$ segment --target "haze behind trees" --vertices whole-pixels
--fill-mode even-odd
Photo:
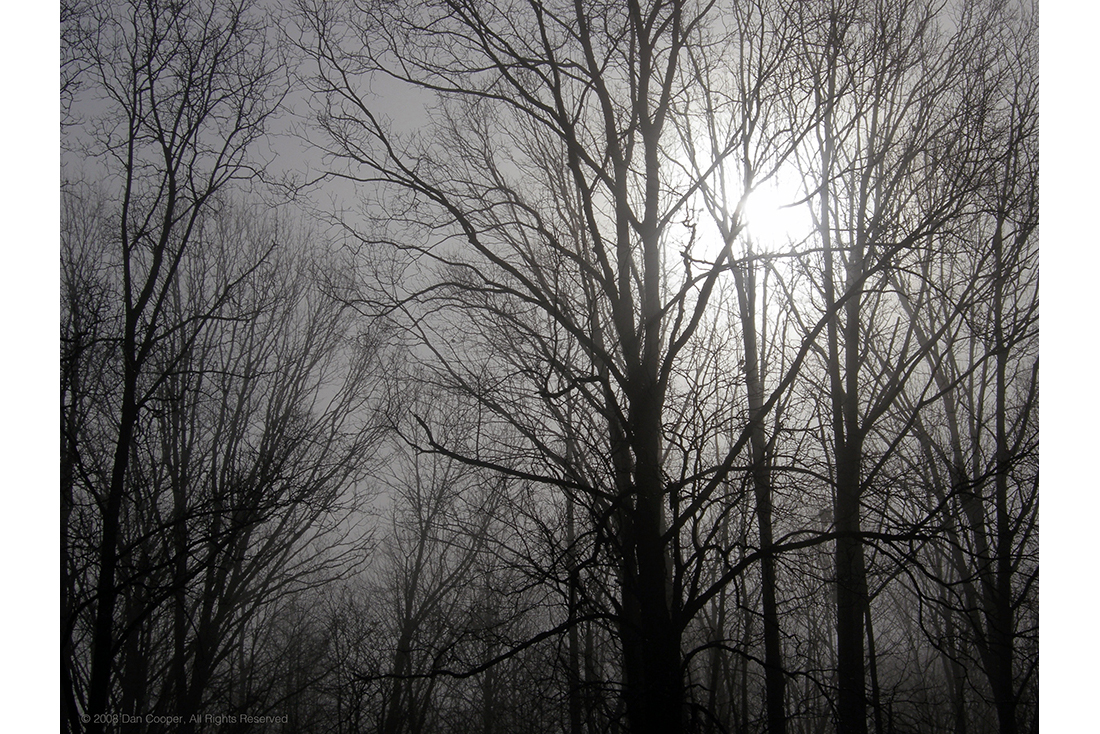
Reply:
[[[215,731],[202,714],[286,716],[266,731],[751,732],[1034,731],[1038,726],[1038,100],[1036,8],[1025,4],[759,3],[300,3],[285,7],[214,2],[103,2],[62,7],[63,149],[96,177],[62,181],[61,316],[61,542],[62,722],[67,731],[119,731],[118,716],[183,716],[183,731]],[[307,144],[308,170],[289,173],[269,135],[290,125]]]

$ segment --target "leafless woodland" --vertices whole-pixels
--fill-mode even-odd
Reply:
[[[61,7],[61,720],[65,732],[528,733],[1011,734],[1038,731],[1038,97],[1036,4],[1027,0],[574,0],[64,0]]]

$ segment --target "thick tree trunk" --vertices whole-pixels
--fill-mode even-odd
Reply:
[[[951,691],[952,706],[955,734],[968,734],[966,694],[966,671],[959,662],[961,651],[959,644],[952,611],[943,603],[944,609],[943,615],[947,641],[948,654],[942,656],[947,681]],[[941,593],[941,599],[946,600],[946,593]]]
[[[603,699],[602,689],[586,687],[584,700],[586,709],[588,732],[595,732],[605,730],[604,719],[600,713],[603,709]],[[598,681],[599,677],[596,653],[596,644],[592,623],[586,623],[585,628],[584,651],[584,671],[585,679],[591,681]]]
[[[668,587],[664,555],[653,522],[652,507],[635,512],[635,549],[637,560],[637,571],[624,593],[623,605],[625,618],[623,627],[624,683],[628,720],[632,734],[674,734],[682,730],[684,695],[681,668],[680,634],[670,614],[667,602]]]
[[[393,677],[391,690],[382,711],[379,729],[382,734],[397,734],[403,730],[405,702],[411,695],[406,689],[409,684],[401,677],[408,674],[410,667],[413,624],[410,620],[403,627],[399,638],[392,665]]]
[[[853,467],[851,457],[845,457],[845,461],[838,468],[838,481],[836,505],[836,528],[840,535],[836,542],[837,640],[837,672],[839,689],[837,714],[839,734],[867,734],[863,622],[866,603],[863,552],[862,544],[857,535],[859,531],[859,496],[851,491]]]
[[[653,382],[638,380],[643,387],[632,399],[630,422],[633,430],[635,506],[630,516],[631,544],[624,549],[634,558],[628,565],[623,609],[627,616],[623,639],[627,714],[632,734],[675,734],[683,729],[684,691],[681,667],[680,632],[671,610],[668,548],[664,540],[663,485],[660,469],[660,400]]]
[[[862,439],[858,414],[858,381],[859,293],[849,299],[845,339],[845,357],[846,389],[838,401],[843,404],[843,418],[839,423],[848,429],[837,437],[837,473],[835,507],[836,530],[840,534],[836,542],[837,633],[838,713],[838,733],[843,734],[867,734],[867,716],[864,620],[868,603],[863,546],[861,538],[861,515],[860,511]]]
[[[677,734],[685,728],[685,702],[680,643],[681,628],[676,618],[670,578],[671,564],[669,544],[665,539],[664,484],[662,473],[662,414],[664,391],[660,377],[662,358],[662,241],[658,220],[661,209],[661,137],[665,108],[652,108],[645,88],[639,91],[639,128],[643,141],[645,174],[645,214],[637,231],[642,253],[642,280],[640,296],[640,339],[629,371],[627,436],[634,458],[633,484],[628,490],[633,494],[634,504],[630,519],[631,542],[623,548],[633,559],[629,588],[624,588],[624,597],[634,597],[633,621],[623,638],[627,716],[632,734]],[[647,38],[639,46],[639,78],[644,87],[661,76]],[[633,246],[625,218],[619,220],[620,279],[629,278]],[[640,21],[640,9],[631,2],[631,15]],[[621,206],[629,200],[629,193],[623,185]],[[669,57],[669,73],[675,66],[676,54]],[[634,334],[620,329],[621,335]],[[631,283],[625,280],[626,293]]]
[[[176,524],[172,531],[172,540],[174,557],[173,570],[173,603],[174,607],[173,624],[173,631],[175,654],[172,664],[175,683],[175,696],[178,703],[178,710],[182,711],[188,698],[187,662],[187,642],[189,622],[187,592],[188,562],[185,476],[178,463],[172,473],[173,486],[174,516]],[[194,731],[188,717],[185,721],[184,732]],[[178,431],[173,432],[182,440]],[[178,423],[174,428],[179,429]]]
[[[135,585],[134,589],[122,600],[125,618],[124,629],[131,630],[126,637],[120,656],[121,713],[138,716],[147,713],[146,707],[149,699],[149,635],[140,623],[142,615],[147,611],[149,605],[148,590],[140,585]],[[147,569],[152,565],[147,553],[143,548],[140,557],[140,568]]]

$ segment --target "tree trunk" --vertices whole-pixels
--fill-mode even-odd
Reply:
[[[410,667],[411,649],[413,630],[413,622],[409,620],[402,629],[394,656],[392,667],[394,676],[392,680],[393,685],[382,712],[379,730],[384,734],[397,734],[403,729],[404,711],[404,701],[412,695],[406,691],[407,684],[402,677],[408,674]]]
[[[666,603],[667,593],[666,569],[661,547],[655,544],[652,511],[635,512],[637,536],[633,545],[637,556],[637,570],[624,593],[623,604],[625,620],[622,629],[624,660],[624,686],[631,734],[675,734],[683,729],[683,683],[681,675],[680,636],[671,617]]]
[[[836,506],[836,529],[841,534],[836,543],[837,637],[837,669],[839,690],[838,707],[838,733],[843,734],[867,734],[866,711],[864,639],[863,623],[866,603],[866,597],[862,543],[857,535],[859,531],[859,495],[852,492],[852,483],[858,487],[858,476],[853,483],[852,475],[856,470],[851,457],[844,457],[843,463],[838,465],[838,480]]]
[[[750,438],[752,461],[752,474],[761,551],[762,613],[765,650],[765,691],[768,734],[786,734],[785,679],[781,648],[781,635],[776,597],[776,560],[768,551],[773,547],[771,471],[764,425],[763,388],[755,319],[755,276],[750,264],[733,267],[744,342],[744,367],[750,412]],[[752,251],[750,247],[748,261],[752,259]]]
[[[70,296],[70,308],[74,321],[73,329],[74,341],[68,360],[62,362],[64,368],[61,401],[61,452],[60,475],[61,503],[60,551],[61,653],[61,715],[67,731],[75,734],[80,730],[79,713],[76,696],[76,683],[73,678],[75,659],[73,640],[76,599],[74,580],[70,574],[72,559],[70,553],[70,524],[74,505],[75,467],[79,458],[77,437],[78,397],[80,393],[78,379],[78,362],[83,346],[80,340],[79,307],[76,296]]]
[[[876,734],[885,734],[882,713],[881,693],[878,676],[876,650],[871,611],[870,598],[865,609],[865,618],[867,641],[867,650],[868,672],[871,686],[872,704],[872,709]]]
[[[116,576],[118,561],[118,547],[125,480],[133,435],[137,420],[136,391],[136,367],[129,351],[126,356],[123,396],[110,485],[104,505],[102,534],[98,550],[99,575],[96,586],[96,609],[92,640],[92,656],[87,713],[94,718],[85,730],[91,734],[101,734],[106,729],[101,720],[97,721],[94,716],[108,714],[114,659],[115,632],[114,617],[117,597]],[[127,342],[132,345],[133,323],[127,325]]]
[[[987,611],[990,656],[993,662],[990,679],[999,721],[999,734],[1016,734],[1016,698],[1013,681],[1013,639],[1014,619],[1011,588],[1014,535],[1008,508],[1008,476],[1010,451],[1006,421],[1007,366],[1009,349],[1004,332],[1004,294],[1005,274],[1003,229],[1006,217],[999,215],[994,236],[995,277],[994,286],[994,335],[996,354],[996,471],[995,476],[996,558],[991,598],[992,608]]]
[[[569,721],[569,734],[583,734],[583,706],[582,693],[583,683],[580,660],[580,644],[577,623],[572,621],[568,633],[568,669],[567,673]],[[570,620],[575,620],[578,610],[579,575],[575,546],[575,512],[573,498],[567,497],[567,516],[566,539],[570,560],[568,599]],[[571,440],[567,446],[567,462],[573,461]]]
[[[834,452],[836,464],[834,522],[838,537],[835,544],[837,679],[838,684],[837,727],[838,734],[867,734],[863,623],[865,600],[865,585],[862,546],[858,535],[860,528],[860,473],[861,439],[858,428],[859,292],[849,294],[845,306],[844,361],[840,353],[840,328],[835,310],[837,302],[833,250],[834,245],[831,217],[834,152],[832,101],[836,99],[836,58],[840,41],[836,17],[832,21],[821,144],[820,231],[823,245],[826,308],[831,312],[827,325],[828,360]],[[850,265],[847,280],[850,286],[859,277],[858,268]]]
[[[710,651],[707,692],[708,697],[707,708],[709,715],[707,722],[707,732],[717,732],[727,712],[725,705],[720,707],[718,695],[719,686],[728,683],[722,676],[725,665],[724,649],[716,644]],[[717,597],[717,610],[711,633],[713,643],[717,643],[725,639],[726,617],[726,588],[722,587]],[[727,533],[723,531],[723,541]],[[726,524],[726,518],[721,521]]]
[[[670,610],[669,561],[664,540],[663,489],[659,459],[660,431],[660,403],[651,381],[648,388],[633,396],[630,420],[633,428],[635,505],[630,515],[630,544],[623,549],[633,562],[627,564],[623,603],[624,614],[623,641],[627,714],[632,734],[675,734],[683,729],[684,690],[681,669],[680,632]]]

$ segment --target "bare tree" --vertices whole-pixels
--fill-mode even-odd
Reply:
[[[425,674],[451,665],[455,647],[467,631],[455,622],[463,618],[478,596],[478,565],[490,536],[499,493],[493,491],[493,479],[487,480],[466,465],[448,458],[412,454],[406,446],[390,457],[392,530],[386,550],[384,566],[376,572],[387,577],[380,582],[380,597],[386,598],[393,607],[387,615],[395,643],[387,683],[388,691],[379,714],[378,730],[384,734],[420,734],[437,728],[436,682]],[[477,492],[477,485],[485,482],[488,492]],[[454,415],[443,418],[450,424]]]
[[[807,90],[806,70],[798,64],[798,51],[806,33],[803,18],[787,3],[753,2],[734,7],[727,15],[739,56],[737,65],[715,65],[708,58],[714,52],[704,47],[693,53],[698,99],[682,121],[682,137],[693,176],[698,179],[701,203],[718,231],[710,236],[729,249],[736,302],[734,322],[740,331],[742,353],[738,363],[742,370],[749,435],[750,466],[759,538],[761,613],[764,653],[766,716],[769,734],[782,734],[787,730],[786,687],[778,609],[777,559],[774,554],[773,494],[776,437],[781,424],[781,404],[775,410],[770,428],[765,403],[767,373],[783,378],[783,365],[769,365],[768,354],[783,359],[785,328],[776,329],[777,345],[767,343],[769,310],[774,310],[767,293],[767,275],[779,276],[772,261],[788,258],[787,242],[767,242],[752,233],[753,223],[746,206],[755,191],[774,185],[818,120],[821,107]],[[792,208],[809,195],[796,191],[796,200],[783,203]],[[809,237],[810,231],[795,236]]]
[[[327,139],[325,150],[348,165],[332,175],[382,187],[396,197],[365,213],[377,223],[363,240],[389,242],[415,278],[362,303],[400,314],[444,383],[477,403],[524,445],[494,443],[492,431],[474,448],[460,451],[428,436],[431,449],[512,476],[558,487],[587,507],[587,527],[614,561],[618,599],[614,600],[627,717],[636,731],[678,731],[689,722],[680,636],[701,609],[746,567],[776,551],[769,547],[713,576],[701,572],[729,549],[684,539],[712,532],[713,522],[730,510],[724,484],[753,431],[743,426],[724,434],[717,457],[710,441],[666,432],[666,405],[690,395],[690,384],[679,385],[687,348],[713,323],[703,317],[730,258],[729,242],[707,261],[671,255],[700,177],[685,174],[680,138],[671,123],[705,62],[719,66],[727,57],[689,60],[689,51],[725,41],[711,4],[664,2],[589,7],[537,4],[504,12],[458,2],[424,7],[388,6],[367,12],[352,6],[306,6],[304,43],[319,66],[312,83],[323,102],[318,119]],[[393,133],[366,92],[370,80],[386,80],[440,95],[432,138]],[[753,422],[763,419],[786,388],[825,322],[822,318],[769,396],[760,395]],[[714,432],[726,421],[700,416],[690,427]],[[718,163],[742,140],[712,153]],[[583,456],[583,472],[565,455]]]
[[[879,701],[872,633],[864,542],[866,493],[910,430],[918,410],[936,394],[935,382],[918,370],[930,350],[947,338],[962,309],[975,295],[974,287],[957,292],[944,321],[918,338],[920,311],[931,299],[936,285],[929,280],[911,279],[918,312],[908,311],[892,294],[891,273],[921,272],[919,262],[939,254],[924,248],[927,240],[953,227],[974,201],[984,159],[980,126],[989,109],[989,99],[976,94],[972,79],[981,75],[982,24],[964,16],[950,35],[938,32],[939,7],[918,2],[890,5],[833,4],[821,18],[814,84],[824,115],[813,146],[819,159],[816,215],[821,246],[820,295],[827,310],[844,303],[828,324],[823,354],[835,489],[834,520],[836,531],[838,723],[841,731],[864,732],[867,726],[867,672],[870,665],[872,698]],[[899,412],[898,398],[906,388],[918,396],[908,413]],[[880,707],[874,706],[876,726],[882,727]]]
[[[376,380],[379,351],[378,335],[361,332],[344,307],[322,294],[316,283],[316,270],[327,264],[303,242],[273,252],[262,216],[221,202],[217,217],[198,226],[196,243],[181,260],[159,318],[164,331],[145,364],[160,383],[144,399],[149,412],[129,447],[125,497],[118,523],[119,562],[116,579],[120,617],[112,642],[117,651],[112,692],[113,710],[135,715],[158,713],[189,718],[213,699],[231,709],[235,702],[222,698],[233,683],[232,654],[264,606],[346,572],[360,562],[367,547],[354,492],[380,435],[376,414],[386,395]],[[88,348],[67,369],[63,462],[70,467],[70,481],[63,485],[68,536],[66,635],[95,631],[93,584],[97,569],[93,529],[100,522],[95,501],[109,472],[96,456],[113,438],[111,421],[118,354],[103,344],[115,340],[117,331],[101,329],[104,361],[92,364]],[[76,700],[88,689],[87,637],[63,661]],[[71,313],[72,345],[88,342],[75,327],[95,314],[95,290],[84,284]],[[211,300],[222,298],[225,281],[235,281],[231,301],[212,313]],[[105,297],[99,318],[111,315],[110,328],[121,321],[118,307]],[[197,335],[187,330],[197,317],[207,320]],[[68,252],[86,270],[96,261]],[[102,272],[118,275],[108,264]]]
[[[1033,697],[1035,658],[1034,602],[1037,582],[1037,446],[1038,356],[1035,350],[1038,320],[1037,257],[1037,80],[1035,76],[1035,8],[1023,7],[1018,22],[992,32],[982,83],[993,101],[985,145],[989,155],[979,203],[961,236],[962,246],[940,279],[944,282],[978,283],[980,290],[960,320],[952,348],[928,350],[943,394],[941,409],[918,426],[921,450],[919,462],[933,501],[953,510],[944,527],[944,544],[934,548],[933,576],[945,584],[933,596],[943,616],[942,629],[934,635],[956,689],[956,719],[966,727],[965,678],[958,672],[968,658],[985,674],[1001,733],[1020,729],[1020,702]],[[928,310],[928,329],[933,329],[947,317],[941,307]]]
[[[180,264],[215,194],[234,179],[252,175],[245,153],[263,130],[279,94],[270,51],[243,4],[192,4],[177,6],[133,2],[97,5],[91,17],[100,31],[84,49],[90,64],[90,84],[109,111],[93,130],[93,149],[101,152],[117,192],[116,256],[120,274],[113,286],[123,307],[116,351],[121,372],[112,463],[107,484],[97,489],[99,542],[96,551],[95,620],[85,712],[97,715],[107,714],[118,638],[119,561],[124,552],[120,539],[132,445],[149,400],[164,379],[146,371],[165,334],[163,316]],[[209,312],[188,323],[185,333],[195,339]],[[216,307],[228,297],[229,283],[223,283]],[[102,725],[93,722],[88,731],[103,731]],[[170,373],[174,359],[166,358]]]

